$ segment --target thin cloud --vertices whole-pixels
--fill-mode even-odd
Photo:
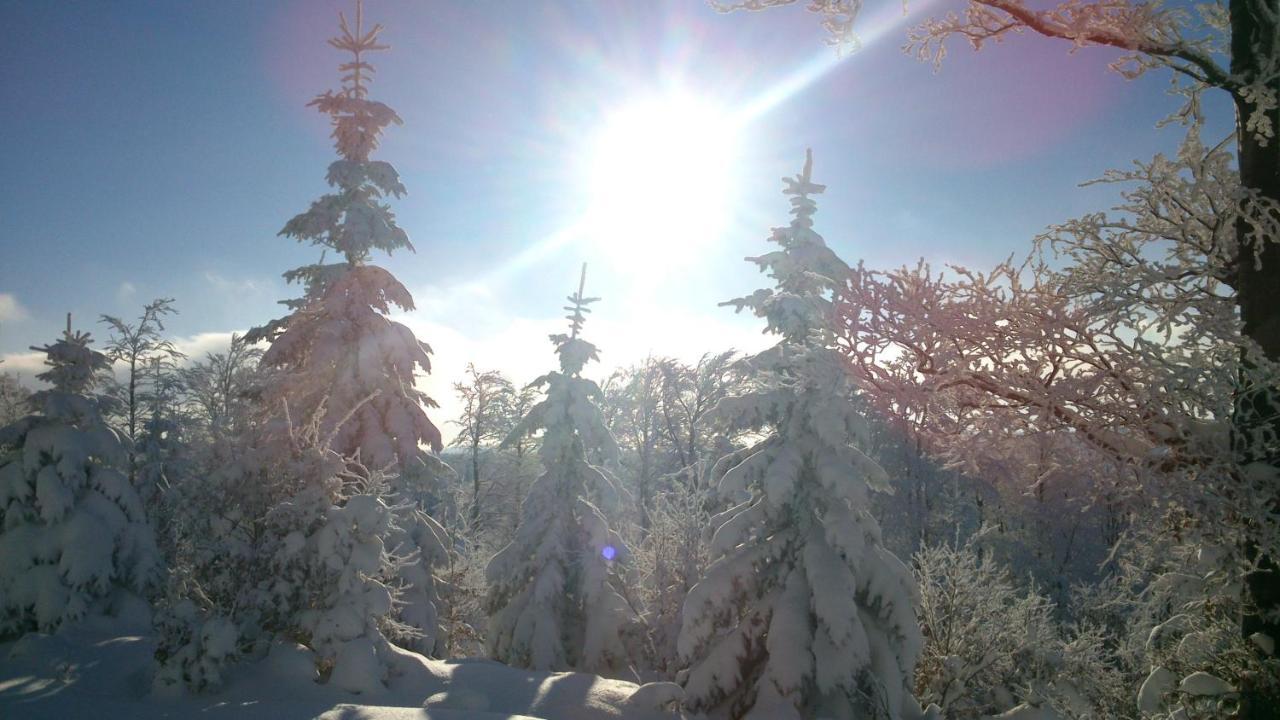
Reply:
[[[34,377],[38,373],[43,372],[46,368],[44,364],[45,354],[33,351],[20,353],[8,353],[0,356],[0,371],[17,377],[23,386],[34,389],[42,384]]]
[[[263,283],[254,278],[230,278],[213,271],[205,271],[203,275],[207,283],[218,293],[242,298],[246,295],[256,295],[264,292],[266,288]]]
[[[181,367],[204,359],[207,354],[227,352],[233,334],[244,334],[243,330],[238,331],[222,331],[198,333],[194,335],[171,338],[175,347],[186,357],[179,362]],[[44,384],[35,378],[36,374],[44,371],[45,354],[37,351],[0,354],[0,372],[18,376],[23,385],[36,390]],[[122,377],[125,366],[121,363],[112,369],[117,375]],[[95,337],[94,348],[101,351],[101,346]]]
[[[18,322],[28,319],[30,315],[26,308],[22,305],[14,295],[10,293],[0,293],[0,322]]]

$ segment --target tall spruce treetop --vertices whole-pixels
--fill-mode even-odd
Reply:
[[[713,519],[712,564],[686,599],[678,650],[689,668],[684,678],[687,705],[695,711],[714,710],[735,717],[768,718],[837,717],[904,718],[920,713],[910,691],[912,671],[923,644],[912,606],[916,590],[909,570],[881,544],[879,527],[868,511],[868,489],[887,487],[885,472],[852,443],[866,438],[867,425],[851,401],[851,387],[834,343],[829,321],[831,291],[849,269],[811,228],[816,205],[810,196],[825,189],[811,181],[811,156],[807,156],[803,173],[785,181],[794,218],[788,227],[774,229],[771,240],[781,248],[751,260],[775,279],[775,286],[725,304],[752,311],[766,321],[766,331],[781,336],[779,344],[745,360],[754,380],[750,392],[722,400],[714,411],[731,425],[762,434],[753,446],[723,458],[716,470],[721,495],[742,501]]]
[[[70,319],[65,337],[50,345],[31,348],[45,353],[48,370],[36,376],[53,386],[30,396],[32,414],[0,430],[0,636],[35,629],[48,632],[83,616],[118,587],[141,592],[152,578],[158,557],[152,532],[146,520],[143,503],[123,470],[128,467],[128,456],[119,434],[105,423],[99,401],[88,393],[109,365],[106,356],[89,348],[90,335],[70,330]]]
[[[249,342],[271,341],[261,362],[285,370],[283,382],[267,395],[276,405],[285,400],[295,424],[320,415],[323,433],[334,436],[330,447],[347,457],[358,453],[363,464],[375,469],[417,457],[424,443],[439,451],[441,435],[422,407],[437,407],[435,401],[413,387],[416,368],[430,373],[429,346],[417,340],[409,328],[387,318],[393,306],[407,311],[415,308],[409,291],[386,270],[368,263],[374,250],[414,249],[383,198],[406,194],[398,174],[390,163],[369,159],[386,127],[402,121],[391,108],[366,96],[374,70],[365,53],[388,48],[378,42],[381,25],[364,30],[361,4],[357,2],[354,32],[340,14],[341,34],[328,42],[336,48],[350,53],[353,59],[341,65],[342,90],[325,92],[308,104],[332,117],[334,143],[340,158],[330,165],[326,179],[334,191],[313,202],[308,210],[290,220],[280,234],[339,253],[342,262],[312,264],[283,273],[287,281],[304,284],[304,297],[282,302],[294,312],[248,333]]]
[[[617,503],[617,489],[609,475],[587,461],[588,450],[616,456],[616,445],[596,403],[602,398],[599,386],[579,375],[586,364],[597,357],[597,347],[579,336],[591,299],[583,296],[582,288],[569,299],[570,334],[551,334],[560,362],[560,372],[551,372],[534,382],[547,387],[546,398],[533,407],[510,434],[507,442],[539,429],[544,430],[540,458],[545,471],[534,483],[522,507],[522,518],[514,540],[492,558],[485,572],[489,584],[488,609],[490,617],[489,649],[492,656],[507,664],[539,670],[581,670],[614,677],[632,676],[630,666],[641,645],[638,616],[626,598],[621,570],[629,561],[629,554],[619,535],[611,529],[599,506]]]

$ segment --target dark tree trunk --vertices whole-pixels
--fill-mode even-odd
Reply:
[[[479,439],[475,438],[472,443],[471,450],[471,464],[473,491],[473,499],[470,511],[470,525],[473,536],[477,535],[480,527],[480,501],[481,489],[479,464]]]
[[[137,414],[137,385],[138,371],[137,367],[138,355],[136,347],[131,349],[128,390],[128,438],[129,442],[128,453],[128,477],[131,486],[137,488]]]
[[[1280,238],[1268,238],[1260,249],[1248,242],[1249,223],[1243,218],[1236,223],[1239,254],[1236,281],[1237,298],[1245,335],[1257,343],[1267,359],[1280,362]],[[1243,465],[1262,463],[1280,469],[1280,398],[1275,387],[1253,385],[1243,376],[1232,421],[1236,448]],[[1267,199],[1280,202],[1280,137],[1260,139],[1244,125],[1254,110],[1237,92],[1232,92],[1236,103],[1239,171],[1242,184]],[[1261,60],[1278,55],[1277,27],[1255,12],[1256,0],[1231,0],[1232,50],[1231,76],[1247,80],[1258,76]],[[1280,624],[1274,620],[1280,610],[1280,572],[1276,558],[1263,554],[1253,540],[1245,546],[1246,556],[1258,564],[1257,570],[1246,575],[1246,605],[1241,628],[1245,637],[1260,631],[1280,641]],[[1243,687],[1241,718],[1271,718],[1278,698],[1265,696],[1255,688]],[[1268,490],[1270,511],[1280,513],[1280,486],[1273,484]],[[1273,109],[1268,112],[1272,128],[1280,135],[1280,111]],[[1280,92],[1280,82],[1272,89]]]

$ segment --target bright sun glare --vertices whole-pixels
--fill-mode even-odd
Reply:
[[[621,265],[638,269],[662,267],[717,239],[725,228],[732,191],[733,167],[736,148],[736,122],[725,110],[686,94],[674,94],[634,102],[607,116],[588,150],[588,211],[585,225],[591,243],[606,250],[607,257]]]

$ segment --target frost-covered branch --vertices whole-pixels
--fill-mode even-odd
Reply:
[[[1128,77],[1135,77],[1154,67],[1168,67],[1200,83],[1234,92],[1238,83],[1218,61],[1226,52],[1225,8],[1220,3],[1204,3],[1196,8],[1200,18],[1214,32],[1192,32],[1191,12],[1181,7],[1168,8],[1159,3],[1135,3],[1128,0],[1069,1],[1047,10],[1032,9],[1022,0],[970,0],[962,15],[952,12],[940,19],[929,19],[910,33],[906,50],[939,64],[946,56],[946,40],[954,35],[962,38],[978,50],[986,41],[1000,41],[1005,34],[1031,31],[1044,36],[1068,41],[1076,48],[1095,46],[1113,47],[1131,53],[1113,65]]]

